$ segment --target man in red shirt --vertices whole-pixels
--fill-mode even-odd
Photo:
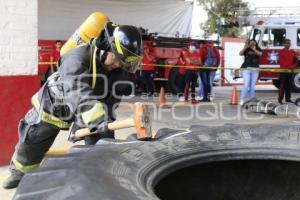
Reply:
[[[56,40],[55,44],[55,48],[52,52],[50,58],[50,62],[57,62],[60,56],[60,52],[62,45],[62,41],[60,40]],[[51,64],[50,67],[51,67],[50,70],[51,68],[51,73],[55,73],[53,72],[57,71],[57,65],[55,64]]]
[[[296,52],[290,49],[291,43],[290,39],[285,39],[284,44],[284,48],[279,51],[279,59],[280,69],[294,69],[296,65],[297,55],[296,57]],[[284,73],[280,73],[280,88],[279,92],[278,101],[281,105],[285,93],[285,101],[289,103],[292,103],[291,98],[291,85],[293,77],[292,73],[290,73],[282,72]]]
[[[192,104],[198,103],[195,99],[195,89],[197,81],[198,75],[197,77],[198,66],[200,66],[201,62],[199,55],[199,53],[196,49],[196,48],[195,44],[190,44],[189,47],[189,49],[184,49],[182,53],[185,67],[185,85],[184,94],[185,102],[188,102],[189,92],[190,87],[191,87],[191,91],[192,101],[191,99]]]
[[[144,79],[144,82],[146,86],[148,95],[151,96],[154,94],[154,80],[155,68],[154,63],[155,65],[155,60],[153,56],[150,55],[150,52],[149,45],[145,44],[144,46],[142,62],[142,75]]]

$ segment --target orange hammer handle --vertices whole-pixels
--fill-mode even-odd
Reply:
[[[108,124],[108,129],[111,130],[116,130],[120,129],[133,127],[135,126],[135,122],[133,118],[129,118],[127,119],[121,120],[109,123]],[[87,128],[82,128],[84,129],[80,129],[75,132],[75,136],[78,137],[82,137],[95,134],[96,133],[90,132],[91,131]]]

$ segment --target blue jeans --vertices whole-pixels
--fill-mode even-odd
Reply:
[[[209,70],[200,70],[199,74],[200,74],[202,85],[203,90],[203,94],[204,100],[208,100],[210,95],[211,95],[211,77],[210,79],[211,71]]]
[[[197,94],[198,97],[203,97],[204,96],[203,92],[204,94],[203,88],[203,84],[200,76],[200,72],[198,72],[198,82],[199,88]]]
[[[248,89],[249,90],[251,99],[252,98],[255,98],[255,85],[258,78],[258,76],[259,72],[255,70],[244,70],[243,73],[243,87],[241,93],[240,100],[243,101],[246,97],[248,93]]]
[[[198,79],[199,89],[197,95],[197,96],[202,97],[204,96],[203,85],[200,73],[200,70],[198,73]],[[213,83],[216,73],[216,71],[211,71],[210,74],[210,79],[211,93],[213,88]]]
[[[212,94],[213,84],[216,74],[216,71],[214,70],[213,69],[210,73],[210,82],[211,88],[211,92]]]

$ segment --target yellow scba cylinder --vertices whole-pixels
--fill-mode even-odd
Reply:
[[[77,47],[79,45],[86,43],[92,39],[92,38],[96,38],[101,32],[104,28],[105,24],[109,21],[108,17],[104,14],[100,12],[93,12],[83,23],[73,34],[67,41],[63,46],[60,51],[60,55],[62,56],[63,55],[72,49]]]

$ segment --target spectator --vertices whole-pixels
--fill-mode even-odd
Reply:
[[[218,50],[214,47],[212,42],[208,42],[210,43],[204,44],[202,45],[200,49],[200,57],[203,62],[203,66],[206,67],[215,67],[219,66],[220,62],[220,55]],[[216,73],[217,69],[202,69],[199,71],[199,75],[201,79],[202,87],[199,88],[199,95],[201,92],[201,88],[203,91],[203,101],[211,101],[212,97],[212,91],[213,83]]]
[[[62,41],[60,40],[56,40],[55,44],[55,48],[52,52],[50,58],[50,62],[57,62],[60,56],[60,51],[62,47]],[[50,64],[51,74],[55,72],[56,70],[57,72],[57,65],[55,64]]]
[[[243,87],[241,92],[240,101],[240,105],[243,105],[247,94],[249,89],[250,93],[250,98],[252,99],[256,99],[255,90],[255,85],[258,78],[259,70],[258,72],[259,64],[259,58],[262,54],[261,48],[260,48],[257,43],[254,39],[249,41],[247,41],[244,47],[240,52],[240,56],[244,56],[244,61],[241,67],[244,70],[242,71],[243,77]]]
[[[291,43],[290,39],[285,39],[284,44],[284,48],[279,51],[279,59],[280,69],[293,69],[295,68],[297,59],[295,51],[294,51],[290,49]],[[289,103],[292,103],[291,98],[291,86],[293,78],[293,76],[291,73],[283,72],[284,73],[280,73],[280,88],[278,97],[278,101],[281,105],[284,96],[285,94],[285,101]]]
[[[199,101],[203,100],[204,96],[203,91],[203,85],[200,74],[200,71],[198,71],[198,79],[197,77],[198,85],[198,89],[196,97],[196,100]],[[201,49],[203,45],[204,44],[200,44],[199,49]]]
[[[178,59],[177,64],[179,65],[178,72],[177,85],[178,83],[178,92],[177,97],[178,95],[178,100],[182,102],[185,100],[184,96],[185,80],[185,67],[183,67],[185,64],[183,53],[184,52],[181,52],[180,57]]]
[[[143,63],[142,70],[142,75],[144,79],[144,82],[146,86],[147,94],[149,96],[153,96],[154,92],[154,83],[155,65],[154,67],[155,61],[154,57],[150,55],[150,51],[149,46],[148,44],[145,44],[144,47],[142,63]]]
[[[201,63],[201,61],[199,57],[199,53],[196,49],[196,48],[195,44],[191,43],[188,49],[184,49],[182,53],[185,66],[185,85],[184,94],[185,102],[188,102],[189,96],[189,91],[191,87],[191,95],[192,99],[191,100],[192,104],[198,103],[198,102],[195,98],[195,90],[197,82],[197,75],[198,67]]]

